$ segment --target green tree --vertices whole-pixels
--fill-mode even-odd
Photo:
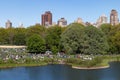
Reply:
[[[111,26],[110,24],[105,24],[107,25],[101,25],[100,29],[104,32],[107,37],[107,40],[110,47],[108,52],[111,54],[119,54],[120,53],[120,49],[119,51],[120,48],[120,46],[119,43],[120,45],[119,38],[120,34],[119,36],[120,32],[120,24],[119,24],[115,26]]]
[[[7,34],[6,39],[7,37],[6,41],[7,39],[7,44],[13,45],[14,43],[14,36],[16,32],[14,28],[10,28],[6,29],[6,36]]]
[[[84,33],[85,31],[84,41],[83,48],[81,49],[83,53],[88,54],[104,54],[108,52],[106,51],[110,48],[109,47],[106,36],[104,34],[102,31],[93,26],[88,26],[87,28],[86,26]]]
[[[27,49],[28,49],[30,53],[41,53],[45,52],[46,49],[45,44],[45,40],[40,36],[36,34],[31,36],[27,39]]]
[[[43,26],[39,25],[36,25],[28,27],[26,33],[27,37],[29,37],[35,34],[37,34],[44,38],[45,36],[46,28]]]
[[[6,30],[4,28],[0,28],[0,44],[2,45],[7,44],[7,37]]]
[[[60,36],[62,32],[62,28],[58,26],[54,26],[49,28],[48,28],[46,32],[46,37],[45,37],[47,49],[50,49],[53,53],[57,53],[59,50],[59,44],[61,36],[60,38]]]
[[[118,32],[114,35],[112,39],[113,43],[116,48],[117,52],[115,53],[120,54],[120,31]]]
[[[64,52],[71,53],[75,53],[90,54],[105,54],[109,47],[105,36],[103,32],[100,30],[92,26],[84,27],[83,25],[77,24],[73,23],[75,24],[68,25],[70,26],[63,32],[61,36],[61,40],[60,45],[61,43],[61,48],[62,48],[66,51]]]
[[[15,32],[14,39],[14,44],[17,45],[26,45],[26,29],[24,28],[15,28],[16,34]]]
[[[113,49],[112,54],[120,54],[120,24],[118,25],[113,27],[111,30],[110,35],[111,33],[111,37],[110,40],[111,38],[111,42],[113,45]]]
[[[109,24],[102,24],[99,28],[103,31],[106,36],[109,37],[110,36],[110,32],[113,26]]]
[[[80,53],[81,44],[83,43],[84,31],[84,26],[80,24],[74,23],[72,24],[70,24],[66,30],[61,34],[60,47],[62,51],[64,51],[69,54],[74,53]]]
[[[106,35],[108,44],[109,44],[109,48],[108,53],[111,54],[115,53],[116,52],[116,48],[113,43],[113,37],[115,34],[116,30],[115,26],[113,26],[109,24],[104,24],[100,26],[100,28],[104,33]]]

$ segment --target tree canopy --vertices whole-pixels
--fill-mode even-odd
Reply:
[[[65,27],[54,26],[47,28],[44,26],[39,25],[35,25],[25,28],[10,28],[4,29],[6,28],[0,28],[0,45],[24,45],[29,46],[28,48],[29,52],[33,52],[38,53],[44,52],[46,50],[50,50],[54,53],[56,53],[59,51],[64,51],[65,53],[72,54],[78,53],[85,54],[106,54],[104,53],[111,54],[120,54],[120,24],[113,26],[109,24],[104,24],[102,25],[98,28],[95,27],[90,25],[89,26],[85,26],[81,24],[75,23],[73,23]],[[35,46],[39,46],[38,48]],[[34,48],[34,49],[32,48],[33,46]],[[42,44],[42,48],[41,46]],[[36,41],[37,40],[39,41]]]
[[[47,49],[51,50],[53,53],[57,53],[59,50],[59,44],[61,36],[60,38],[60,36],[62,33],[62,28],[58,26],[54,26],[49,28],[48,28],[46,32],[46,37],[45,37]]]
[[[107,41],[107,40],[103,32],[100,30],[92,26],[85,27],[81,25],[77,24],[71,24],[68,29],[67,29],[62,33],[61,38],[61,46],[63,46],[63,48],[66,52],[67,50],[67,53],[75,53],[90,54],[103,54],[107,52],[105,51],[107,51],[109,47]]]
[[[84,26],[81,25],[76,23],[72,23],[74,24],[70,24],[68,28],[61,34],[61,38],[60,45],[61,49],[65,51],[67,53],[76,53],[81,51],[79,50],[81,47],[81,43],[83,42],[84,30]]]
[[[27,49],[28,49],[30,53],[44,53],[46,49],[45,42],[45,40],[39,35],[35,34],[31,36],[27,39]]]
[[[107,53],[107,52],[109,48],[109,47],[106,36],[104,34],[102,31],[93,26],[88,26],[87,28],[86,26],[84,33],[85,31],[84,42],[83,49],[84,53],[89,54],[103,54]]]

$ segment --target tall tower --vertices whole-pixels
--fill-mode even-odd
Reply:
[[[12,26],[12,21],[11,23],[9,19],[6,23],[6,28],[11,28]]]
[[[41,24],[44,26],[48,26],[52,25],[52,13],[50,11],[46,11],[43,15],[42,13],[41,20],[42,18],[41,22],[42,20]]]
[[[107,17],[103,14],[104,15],[100,16],[96,23],[96,27],[98,27],[103,24],[106,24],[107,22]]]
[[[119,20],[117,11],[113,9],[111,12],[110,17],[110,24],[114,26],[114,25],[118,25],[119,24]]]
[[[64,19],[66,18],[62,18],[58,20],[58,25],[62,27],[68,26],[67,25],[67,20]]]

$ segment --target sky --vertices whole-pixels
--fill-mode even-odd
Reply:
[[[51,12],[53,15],[53,22],[57,22],[61,17],[64,17],[68,22],[68,24],[74,22],[78,17],[82,18],[85,23],[87,21],[93,23],[103,14],[104,14],[108,17],[108,21],[109,23],[109,18],[111,10],[114,9],[118,11],[118,14],[120,14],[120,0],[0,0],[0,25],[1,27],[5,27],[5,22],[8,20],[10,20],[12,23],[14,27],[18,27],[20,23],[24,23],[22,24],[26,27],[33,25],[35,25],[37,23],[41,23],[41,14],[42,14],[46,11],[51,11]]]

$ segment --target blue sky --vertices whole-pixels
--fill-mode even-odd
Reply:
[[[0,0],[0,26],[4,27],[5,26],[5,22],[9,19],[13,24],[14,27],[16,27],[20,24],[18,23],[23,23],[25,27],[27,27],[36,23],[41,23],[41,14],[42,14],[46,11],[51,11],[53,15],[53,22],[58,22],[56,21],[62,17],[66,17],[64,18],[67,19],[68,23],[70,23],[77,19],[79,17],[83,19],[83,21],[93,22],[97,22],[96,21],[100,15],[105,14],[108,18],[110,15],[110,13],[112,9],[116,9],[120,14],[120,0]]]

